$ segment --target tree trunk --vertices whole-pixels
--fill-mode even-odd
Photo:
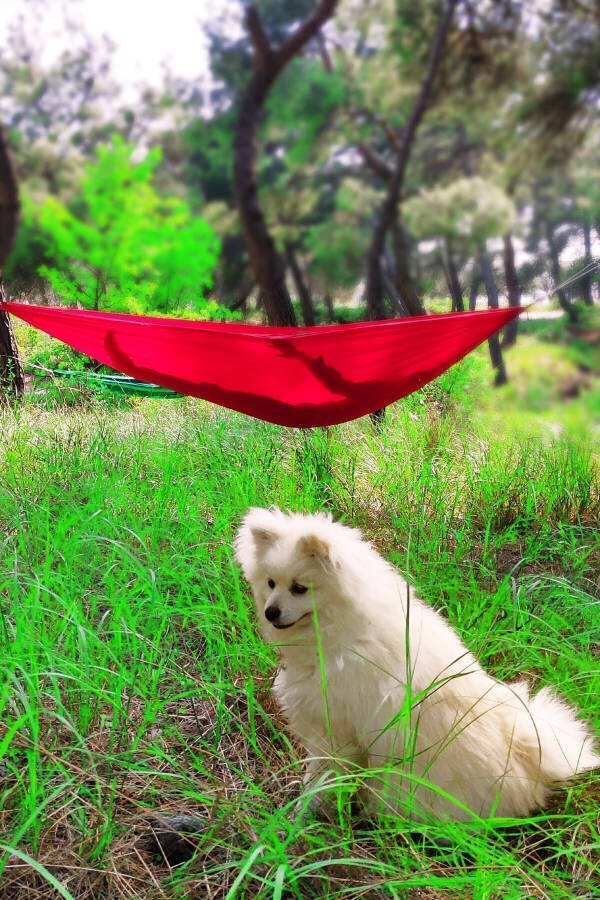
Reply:
[[[479,248],[479,259],[482,276],[485,286],[488,299],[489,307],[499,309],[499,297],[491,265],[484,246]],[[505,384],[508,380],[498,333],[494,334],[488,341],[490,356],[492,364],[496,372],[494,384],[498,386]]]
[[[286,286],[284,266],[268,228],[258,201],[255,173],[256,135],[260,113],[269,88],[265,74],[260,70],[254,73],[241,99],[234,144],[234,178],[235,196],[251,267],[255,278],[260,287],[266,314],[269,324],[281,326],[295,325],[296,321],[290,297]]]
[[[19,207],[18,187],[4,131],[0,128],[0,302],[4,302],[6,299],[1,277],[5,264],[13,244],[17,226]],[[0,396],[11,393],[17,400],[24,395],[24,375],[14,334],[8,314],[0,310]]]
[[[521,295],[515,261],[514,247],[511,235],[507,233],[503,239],[504,248],[503,253],[506,286],[509,306],[514,307],[520,307]],[[515,344],[517,338],[518,324],[518,318],[516,318],[505,327],[501,343],[504,348],[509,347]]]
[[[12,396],[16,399],[21,399],[24,394],[25,381],[23,368],[19,357],[17,345],[8,313],[0,310],[0,403],[4,398]],[[6,301],[4,287],[0,281],[0,303]]]
[[[386,246],[386,249],[382,263],[382,276],[384,289],[391,300],[397,312],[402,318],[410,315],[408,310],[403,301],[403,299],[397,291],[395,281],[396,277],[395,268],[391,256]]]
[[[475,311],[481,279],[479,275],[474,275],[473,280],[470,287],[468,305],[469,311]]]
[[[308,41],[316,36],[322,24],[333,15],[338,0],[321,0],[313,15],[299,25],[277,49],[272,47],[264,30],[257,11],[253,6],[247,7],[245,21],[254,49],[254,69],[240,102],[234,142],[234,193],[252,269],[260,290],[269,323],[275,325],[295,325],[296,321],[285,279],[284,266],[268,228],[258,201],[255,170],[257,129],[267,95],[281,72],[294,56],[298,54]]]
[[[407,165],[417,129],[427,107],[430,97],[433,84],[439,67],[446,38],[454,12],[456,0],[447,0],[445,12],[438,28],[430,51],[427,72],[404,129],[394,170],[388,186],[388,192],[378,213],[367,258],[367,301],[368,315],[370,319],[382,318],[385,313],[383,302],[383,281],[381,263],[386,236],[396,217]]]
[[[305,326],[314,326],[316,323],[313,302],[309,289],[305,281],[292,243],[288,242],[286,245],[286,254],[288,262],[296,287],[302,310],[303,319]]]
[[[592,272],[589,272],[581,278],[582,299],[587,306],[594,306],[592,288]],[[587,266],[592,263],[591,242],[591,227],[589,223],[584,223],[582,227],[583,231],[585,252],[585,265]]]
[[[323,299],[327,311],[328,321],[333,323],[335,320],[335,312],[333,303],[331,295],[327,290]]]
[[[478,249],[477,253],[482,277],[488,298],[488,307],[499,309],[499,296],[492,269],[484,242]],[[506,384],[508,380],[501,347],[499,335],[495,334],[487,340],[492,364],[496,372],[494,383],[497,387]],[[470,177],[474,174],[469,145],[467,141],[464,124],[460,123],[457,128],[459,142],[459,146],[465,172]],[[476,300],[476,290],[478,286],[477,280],[472,288],[473,304]],[[468,305],[471,309],[471,297]]]
[[[551,267],[551,273],[555,285],[560,284],[561,276],[559,254],[554,237],[554,227],[550,222],[546,222],[546,236],[548,245]],[[566,313],[571,323],[577,322],[578,318],[577,314],[564,289],[558,288],[553,291],[556,295],[560,305]]]
[[[444,242],[445,246],[442,255],[443,266],[448,288],[452,301],[452,311],[457,312],[464,312],[463,292],[453,254],[453,249],[450,240],[446,238]]]
[[[227,308],[231,311],[241,310],[245,314],[247,310],[247,304],[248,298],[256,286],[254,281],[250,281],[243,285],[237,298],[232,305]]]
[[[394,281],[395,289],[410,316],[425,314],[425,310],[419,296],[413,279],[410,272],[409,259],[409,246],[406,232],[397,215],[392,222],[391,231],[395,267],[394,272]]]
[[[418,248],[418,244],[416,244],[413,259],[414,259],[415,275],[415,281],[418,293],[420,293],[420,289],[422,284],[423,278],[423,270],[421,258]]]

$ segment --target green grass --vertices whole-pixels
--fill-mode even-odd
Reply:
[[[526,320],[520,322],[520,330],[522,334],[530,335],[547,344],[551,343],[560,347],[565,357],[581,371],[594,373],[596,376],[600,375],[600,312],[597,307],[591,308],[578,304],[578,321],[576,325],[567,325],[564,318],[546,320],[542,319]]]
[[[593,389],[562,405],[546,385],[543,404],[530,392],[534,369],[524,355],[546,351],[523,342],[507,359],[514,382],[501,392],[489,390],[490,369],[482,354],[453,369],[436,384],[396,405],[380,431],[365,420],[324,431],[294,432],[259,423],[192,400],[129,400],[109,405],[100,397],[60,404],[55,395],[35,395],[20,411],[0,414],[0,898],[239,897],[498,898],[600,896],[599,781],[592,776],[559,793],[551,809],[526,821],[484,823],[478,828],[431,824],[416,832],[401,820],[368,823],[350,814],[348,795],[355,780],[339,779],[337,812],[330,821],[295,822],[293,808],[300,791],[301,755],[289,738],[268,690],[276,658],[259,637],[253,604],[233,560],[231,536],[248,505],[274,505],[301,510],[327,509],[361,528],[400,569],[409,572],[421,596],[445,614],[493,675],[555,685],[600,731],[600,510],[599,441]],[[192,862],[173,870],[147,853],[143,839],[155,814],[189,813],[204,817],[207,829]],[[433,845],[439,836],[451,840],[448,848]]]

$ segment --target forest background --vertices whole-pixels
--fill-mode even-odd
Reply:
[[[536,303],[518,322],[429,385],[390,407],[377,423],[367,418],[326,429],[296,430],[272,426],[188,397],[133,397],[96,388],[97,363],[0,313],[0,530],[0,900],[285,897],[511,900],[600,897],[600,796],[596,773],[555,794],[549,808],[524,820],[421,825],[396,817],[376,822],[356,816],[350,798],[368,772],[344,774],[332,786],[334,813],[329,819],[300,820],[292,813],[302,792],[302,758],[269,694],[277,654],[261,640],[254,606],[233,559],[232,535],[249,505],[328,511],[362,531],[451,624],[494,677],[553,686],[600,732],[600,284],[600,6],[596,0],[268,0],[210,3],[165,66],[148,5],[28,0],[0,8],[0,118],[14,167],[0,151],[0,260],[9,299],[103,310],[298,325]],[[171,831],[192,821],[195,835],[178,867],[150,842],[157,822]],[[174,0],[162,12],[166,37],[187,6]],[[114,44],[129,14],[131,43]],[[106,36],[89,12],[106,8]]]

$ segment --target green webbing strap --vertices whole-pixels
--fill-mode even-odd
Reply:
[[[86,382],[96,387],[114,392],[138,396],[145,396],[159,398],[172,398],[184,396],[172,390],[153,384],[142,382],[127,376],[66,370],[44,369],[45,373],[54,376],[69,378]]]

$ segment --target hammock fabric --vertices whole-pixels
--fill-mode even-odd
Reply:
[[[381,409],[427,384],[522,312],[520,307],[426,316],[362,323],[301,328],[192,321],[10,303],[0,307],[95,359],[138,380],[159,385],[280,425],[303,428],[338,424]]]

